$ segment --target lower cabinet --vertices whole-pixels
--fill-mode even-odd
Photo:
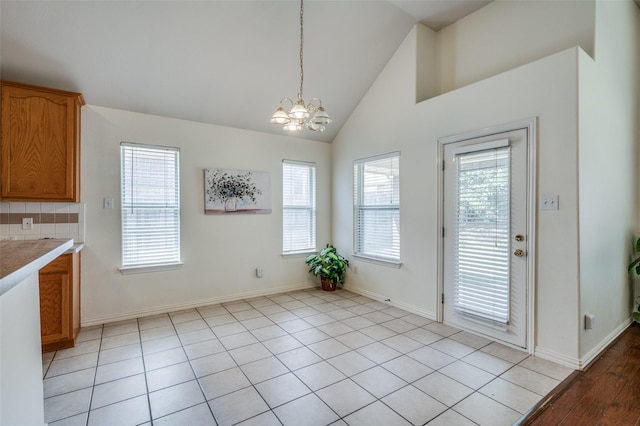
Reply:
[[[48,352],[60,349],[69,348],[74,346],[80,323],[80,271],[79,252],[66,254],[60,256],[40,270],[39,276],[40,309],[42,352]]]

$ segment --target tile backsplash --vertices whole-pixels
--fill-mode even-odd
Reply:
[[[4,240],[11,239],[20,240],[50,238],[72,238],[76,242],[85,242],[85,203],[27,202],[0,202],[0,239]],[[23,229],[22,222],[24,217],[33,219],[32,229]]]

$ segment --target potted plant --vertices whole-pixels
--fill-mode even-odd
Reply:
[[[633,277],[640,275],[640,257],[636,254],[640,252],[640,238],[638,238],[635,243],[634,248],[634,254],[637,257],[630,263],[627,270],[631,273]],[[634,302],[636,309],[632,314],[632,319],[640,324],[640,302],[639,304],[640,295]],[[636,283],[632,281],[634,285]]]
[[[335,291],[338,282],[344,284],[346,270],[349,265],[349,261],[342,256],[337,252],[336,248],[328,244],[320,253],[311,255],[304,262],[310,266],[309,272],[316,276],[320,276],[323,290],[328,291]]]

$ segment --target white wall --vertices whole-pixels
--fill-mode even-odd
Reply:
[[[317,163],[317,240],[319,247],[330,241],[330,145],[284,136],[277,136],[93,106],[84,106],[82,112],[82,199],[86,206],[86,244],[82,254],[82,325],[89,325],[193,306],[314,285],[315,281],[308,274],[303,258],[282,258],[281,171],[283,158]],[[181,147],[181,189],[182,257],[185,265],[179,270],[131,275],[122,275],[117,269],[121,265],[120,212],[120,159],[119,148],[122,141]],[[272,213],[267,215],[204,215],[203,168],[222,168],[263,171],[271,173]],[[103,210],[103,197],[114,197],[115,210]],[[263,266],[265,276],[259,280],[255,275],[256,266]]]
[[[536,116],[538,120],[538,192],[560,194],[561,210],[538,215],[536,297],[538,302],[536,330],[536,351],[565,364],[577,363],[578,351],[577,319],[578,314],[577,201],[577,65],[578,49],[571,49],[420,103],[413,104],[415,84],[411,76],[415,59],[414,51],[418,32],[413,30],[383,71],[333,143],[333,239],[340,251],[352,253],[352,209],[344,207],[352,204],[351,174],[352,160],[395,150],[401,151],[401,258],[403,266],[399,269],[353,260],[354,269],[348,277],[347,287],[381,299],[389,299],[395,304],[435,319],[439,298],[437,292],[437,239],[440,233],[437,227],[437,138]]]
[[[631,2],[596,1],[596,32],[595,61],[586,55],[580,55],[580,134],[579,138],[580,260],[580,321],[587,312],[596,316],[595,329],[585,330],[579,322],[581,339],[580,346],[581,356],[587,363],[607,343],[629,323],[631,287],[626,269],[634,236],[639,231],[634,225],[636,219],[637,186],[636,176],[639,127],[640,61],[640,9]]]
[[[484,79],[574,46],[579,46],[593,57],[594,37],[594,0],[567,1],[563,0],[546,1],[534,0],[513,0],[509,1],[495,1],[457,22],[445,28],[438,33],[440,72],[440,93],[444,93]]]

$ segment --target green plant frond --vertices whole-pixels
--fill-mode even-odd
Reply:
[[[634,246],[635,252],[640,252],[640,238],[638,238],[635,243],[635,248]]]
[[[628,272],[630,272],[634,269],[636,274],[640,274],[640,257],[638,257],[631,262],[628,267]]]
[[[633,312],[632,315],[633,320],[638,323],[640,323],[640,312]]]

